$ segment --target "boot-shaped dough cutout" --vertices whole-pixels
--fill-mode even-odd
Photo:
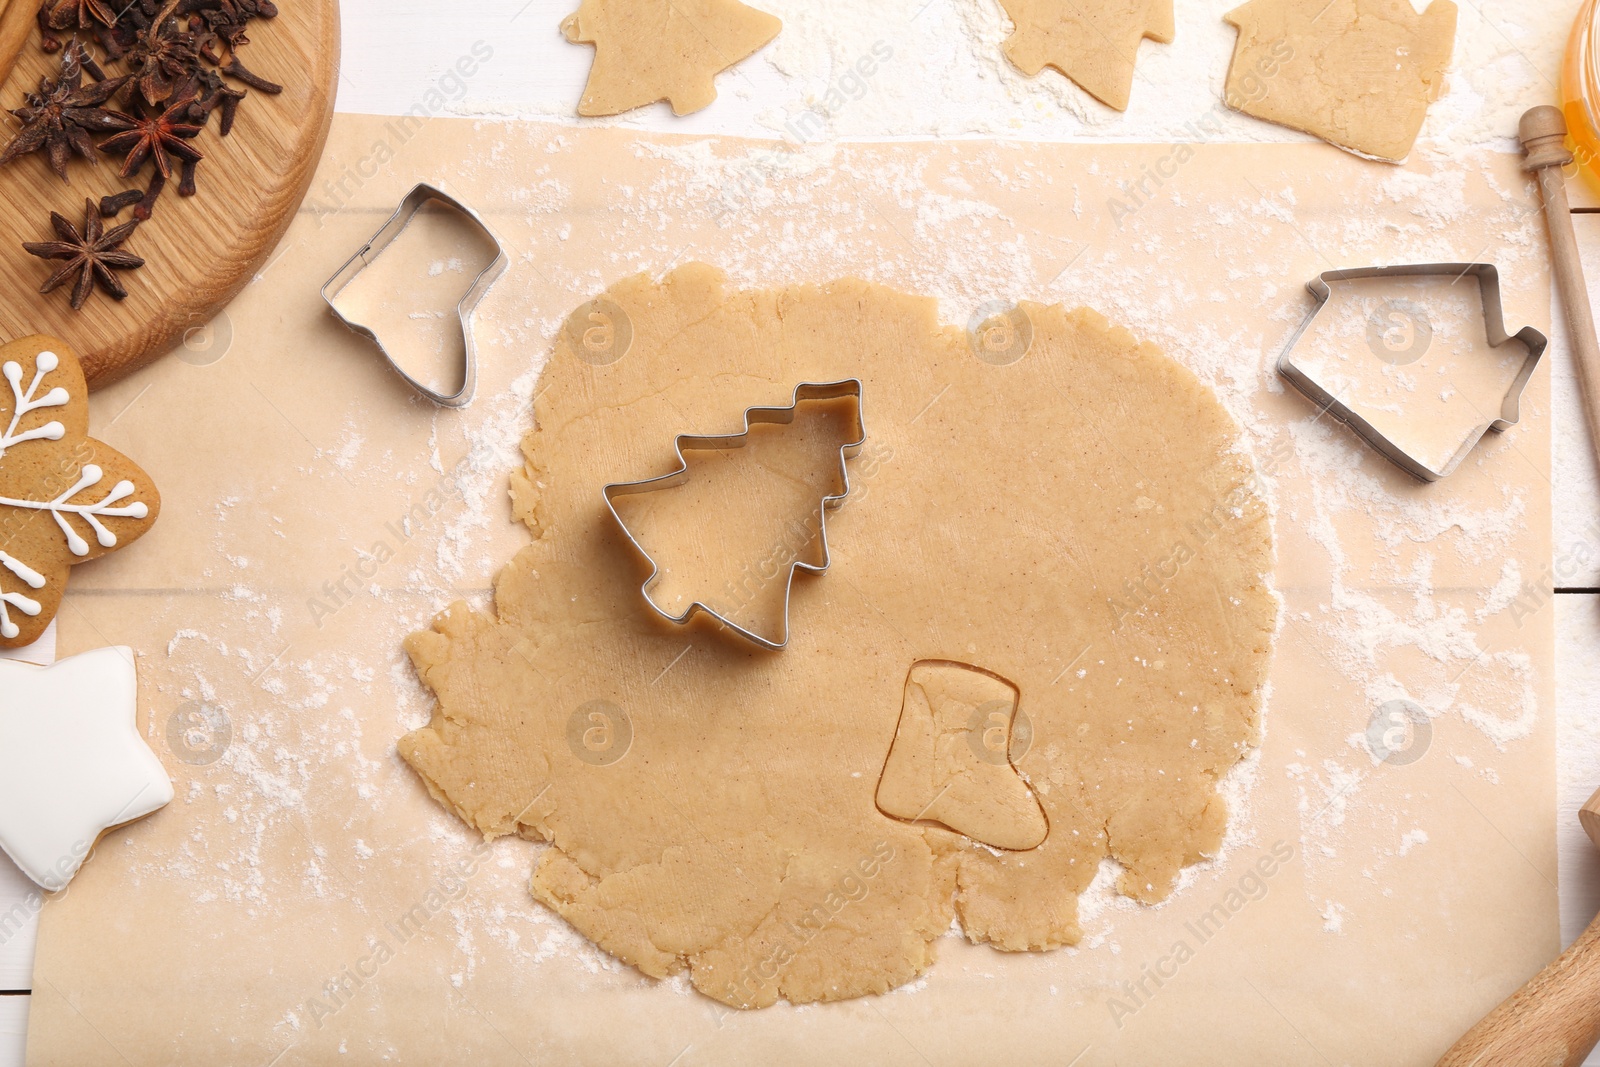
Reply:
[[[1048,835],[1048,825],[1041,806],[1012,763],[1014,747],[1024,750],[1031,738],[1019,710],[1019,691],[1010,683],[982,669],[949,661],[921,661],[912,666],[905,686],[901,717],[876,795],[877,807],[888,816],[909,821],[932,820],[991,847],[1020,851],[1038,847]]]

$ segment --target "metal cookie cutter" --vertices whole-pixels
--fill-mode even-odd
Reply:
[[[826,527],[826,511],[838,508],[851,492],[847,460],[858,454],[866,439],[862,402],[862,384],[858,378],[825,383],[802,383],[795,388],[791,404],[785,407],[749,407],[744,412],[744,429],[739,433],[723,436],[678,435],[673,444],[679,467],[671,473],[642,481],[606,484],[602,491],[609,511],[635,550],[652,568],[640,591],[654,612],[673,624],[686,625],[699,611],[707,614],[737,634],[763,648],[776,651],[786,647],[789,640],[789,604],[795,570],[821,575],[831,566]],[[792,425],[800,401],[837,399],[849,396],[856,397],[856,439],[840,448],[840,467],[844,480],[843,492],[823,498],[818,534],[823,553],[820,565],[794,560],[784,578],[783,630],[776,641],[737,624],[701,601],[695,601],[681,615],[672,615],[653,600],[648,589],[659,572],[659,566],[625,524],[614,503],[618,497],[647,493],[679,486],[687,481],[690,473],[683,452],[702,450],[724,450],[744,447],[755,424]]]
[[[505,269],[508,262],[503,246],[476,212],[433,185],[420,182],[408,193],[392,216],[322,287],[321,295],[333,313],[347,328],[372,340],[394,371],[419,393],[440,406],[454,408],[466,407],[472,400],[476,384],[476,350],[472,327],[472,315],[476,306]],[[462,387],[454,393],[444,394],[415,379],[401,367],[370,327],[347,319],[334,304],[334,299],[358,274],[369,266],[394,242],[429,201],[436,201],[455,210],[480,229],[495,248],[495,258],[477,277],[458,305],[458,315],[464,340],[465,363]]]
[[[1498,270],[1489,263],[1430,263],[1327,271],[1306,285],[1317,303],[1286,345],[1277,362],[1278,372],[1311,400],[1356,431],[1388,459],[1420,480],[1431,482],[1446,477],[1454,471],[1489,430],[1503,431],[1518,422],[1520,397],[1548,346],[1547,336],[1530,326],[1508,335],[1504,324]],[[1474,274],[1478,281],[1489,347],[1497,348],[1514,338],[1525,346],[1528,354],[1501,404],[1500,417],[1478,429],[1440,469],[1434,469],[1393,441],[1337,398],[1291,358],[1294,347],[1332,296],[1330,283],[1346,280],[1414,276],[1437,275],[1458,278]]]

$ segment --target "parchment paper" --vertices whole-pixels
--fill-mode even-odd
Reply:
[[[164,519],[139,546],[78,574],[61,616],[62,655],[113,642],[139,648],[147,733],[176,779],[178,800],[150,820],[105,839],[71,888],[44,907],[28,1056],[30,1064],[596,1063],[1431,1063],[1462,1030],[1557,952],[1549,513],[1548,370],[1533,377],[1518,428],[1491,438],[1446,483],[1417,485],[1277,381],[1271,363],[1311,303],[1303,284],[1322,270],[1377,262],[1494,259],[1503,271],[1508,326],[1547,326],[1549,282],[1537,209],[1514,159],[1485,156],[1443,173],[1368,164],[1324,146],[1071,146],[964,142],[805,149],[441,119],[410,129],[392,120],[340,116],[314,189],[274,262],[186,354],[95,395],[93,433],[141,462],[163,489]],[[457,596],[485,603],[491,577],[527,536],[510,522],[503,491],[549,341],[569,311],[619,275],[704,258],[752,286],[856,274],[943,298],[948,319],[963,323],[992,298],[1088,303],[1195,368],[1239,417],[1275,499],[1283,616],[1255,781],[1239,779],[1229,849],[1157,910],[1108,901],[1085,912],[1086,942],[1051,954],[1004,955],[948,937],[926,979],[883,998],[732,1014],[676,983],[655,984],[588,947],[527,895],[533,843],[478,844],[395,757],[394,740],[429,714],[398,642]],[[418,177],[440,181],[481,211],[510,249],[513,265],[480,309],[481,399],[464,413],[438,412],[414,396],[322,308],[316,288],[379,225]],[[1376,762],[1363,739],[1384,693],[1440,703],[1415,761]]]

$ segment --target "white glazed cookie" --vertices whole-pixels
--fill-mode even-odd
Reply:
[[[148,815],[169,803],[175,793],[165,770],[138,733],[136,722],[137,681],[132,651],[126,648],[103,648],[67,659],[49,667],[0,660],[0,847],[37,885],[54,892],[68,885],[102,832]]]

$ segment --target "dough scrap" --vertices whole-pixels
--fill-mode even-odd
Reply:
[[[1425,119],[1428,104],[1440,97],[1455,38],[1457,7],[1449,0],[1433,0],[1421,15],[1406,0],[1252,0],[1223,16],[1239,33],[1224,93],[1227,106],[1249,115],[1306,132],[1360,155],[1391,162],[1402,162],[1409,153]]]
[[[1017,687],[974,666],[950,663],[917,663],[907,678],[902,714],[876,796],[880,810],[893,817],[913,822],[927,818],[979,842],[1001,849],[1024,851],[1039,847],[1049,832],[1043,809],[1011,763],[1013,747],[1027,748],[1026,729],[1015,732],[1019,701]]]
[[[561,29],[568,42],[594,44],[596,53],[577,113],[583,116],[615,115],[662,100],[668,101],[677,116],[698,111],[715,101],[714,75],[735,65],[774,39],[783,25],[778,18],[734,0],[583,0],[578,10],[562,21]]]
[[[1146,37],[1161,43],[1171,43],[1175,33],[1173,0],[1000,0],[1015,29],[1002,46],[1011,62],[1027,76],[1036,76],[1046,66],[1052,66],[1102,102],[1124,112],[1128,106],[1140,41]]]
[[[1122,864],[1121,891],[1143,902],[1166,898],[1180,870],[1218,847],[1228,818],[1216,784],[1255,744],[1275,618],[1270,521],[1235,425],[1211,391],[1182,366],[1090,311],[1023,303],[1033,338],[1025,357],[1004,367],[974,357],[962,328],[939,324],[936,302],[854,279],[764,291],[731,291],[714,268],[691,263],[657,281],[641,275],[615,283],[604,298],[632,338],[626,357],[598,366],[561,330],[540,387],[523,470],[510,479],[514,510],[536,536],[496,578],[496,618],[456,603],[406,645],[421,678],[439,700],[431,724],[400,739],[399,750],[439,801],[484,833],[549,841],[532,877],[532,893],[606,950],[653,976],[685,972],[704,994],[738,1008],[847,998],[894,988],[929,968],[954,915],[971,939],[1018,951],[1076,943],[1078,899],[1108,855]],[[786,404],[796,383],[860,377],[867,443],[849,467],[853,495],[828,516],[832,569],[794,582],[789,648],[772,654],[707,628],[669,627],[642,603],[644,569],[601,501],[603,484],[674,468],[673,435],[690,429],[718,432],[752,404]],[[1015,764],[1049,820],[1045,842],[1026,852],[999,852],[946,829],[885,816],[874,797],[900,721],[909,672],[925,660],[975,665],[1014,686],[1034,736]]]

